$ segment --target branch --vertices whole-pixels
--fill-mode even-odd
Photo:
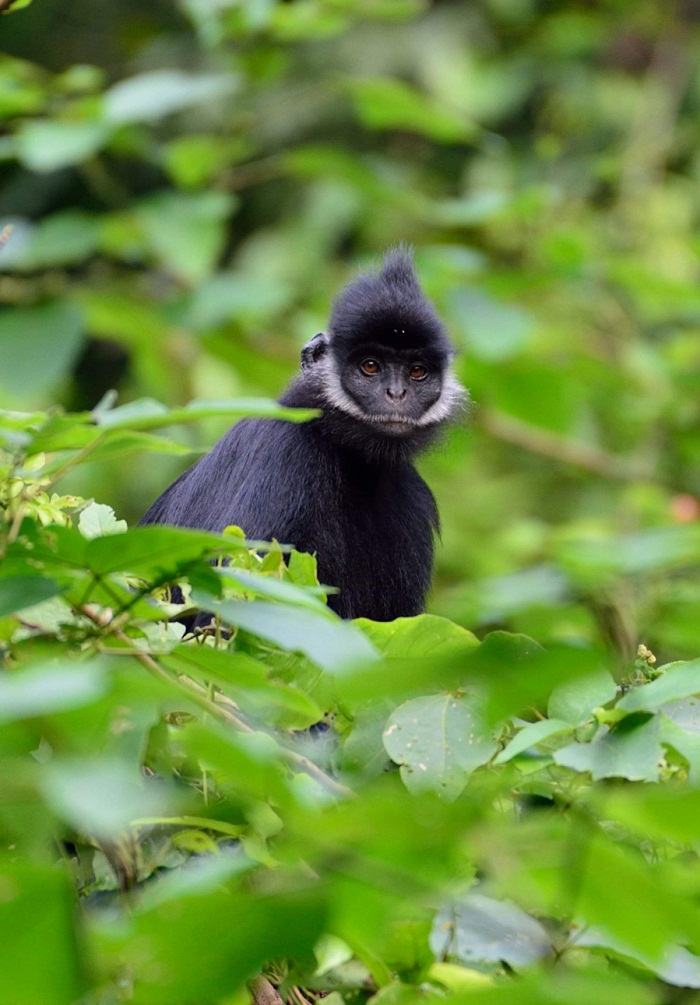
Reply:
[[[240,732],[251,733],[255,731],[245,720],[235,704],[225,695],[216,692],[213,700],[209,696],[209,690],[190,678],[172,674],[164,668],[150,655],[136,648],[129,637],[121,631],[115,631],[112,636],[126,646],[130,655],[134,657],[155,676],[176,688],[216,720]],[[354,792],[331,777],[309,759],[298,753],[279,744],[280,756],[288,766],[307,774],[335,796],[341,798],[351,797]],[[102,615],[86,604],[80,611],[102,630],[109,626]]]
[[[499,439],[548,458],[581,468],[606,478],[624,481],[634,481],[652,478],[654,473],[646,465],[628,458],[615,455],[585,443],[567,438],[494,410],[483,408],[478,411],[477,422],[489,434]]]
[[[249,982],[249,988],[252,994],[255,1005],[284,1005],[284,1001],[272,984],[265,978],[261,976]]]

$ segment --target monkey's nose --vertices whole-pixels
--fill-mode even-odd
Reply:
[[[387,395],[391,400],[396,401],[400,401],[404,399],[407,392],[405,388],[387,388],[386,391]]]

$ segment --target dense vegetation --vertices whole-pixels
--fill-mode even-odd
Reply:
[[[182,0],[178,3],[0,1],[5,55],[0,60],[0,230],[0,300],[0,1005],[244,1005],[271,1005],[272,984],[287,1001],[386,1005],[435,998],[452,1003],[689,1002],[700,986],[700,629],[697,178],[700,111],[695,2],[481,0],[468,4],[410,0]],[[284,415],[271,402],[296,367],[300,345],[325,324],[332,295],[353,271],[401,239],[414,243],[419,272],[460,348],[458,368],[476,407],[423,469],[439,499],[444,526],[430,614],[389,624],[340,621],[327,609],[312,559],[275,546],[252,549],[242,536],[129,527],[181,467],[240,415]],[[187,604],[217,613],[216,629],[188,638],[167,588],[181,582]]]

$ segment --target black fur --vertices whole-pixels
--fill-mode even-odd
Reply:
[[[425,425],[392,425],[362,419],[344,410],[345,395],[332,368],[368,343],[400,358],[419,357],[437,368],[430,378],[443,383],[452,348],[433,309],[420,290],[407,252],[390,253],[379,276],[362,276],[339,296],[333,308],[329,337],[318,335],[302,351],[302,372],[280,399],[283,405],[322,408],[324,416],[301,425],[277,420],[251,419],[238,422],[207,454],[170,486],[145,515],[141,523],[163,523],[220,531],[232,523],[241,526],[250,539],[281,541],[317,555],[320,581],[340,589],[328,602],[343,618],[366,617],[385,621],[423,611],[432,571],[434,533],[438,528],[438,514],[432,494],[411,463],[411,457],[433,439],[439,426],[458,402],[457,385],[452,381],[444,415]],[[380,384],[375,383],[379,412],[399,407],[388,405]],[[333,376],[334,394],[328,391]]]

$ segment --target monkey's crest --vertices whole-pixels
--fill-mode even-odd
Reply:
[[[329,324],[329,335],[335,345],[346,350],[361,342],[372,342],[395,349],[420,349],[429,352],[431,360],[439,366],[453,356],[453,348],[433,306],[421,290],[414,267],[411,252],[403,245],[388,252],[378,273],[364,273],[344,289],[334,301]]]

